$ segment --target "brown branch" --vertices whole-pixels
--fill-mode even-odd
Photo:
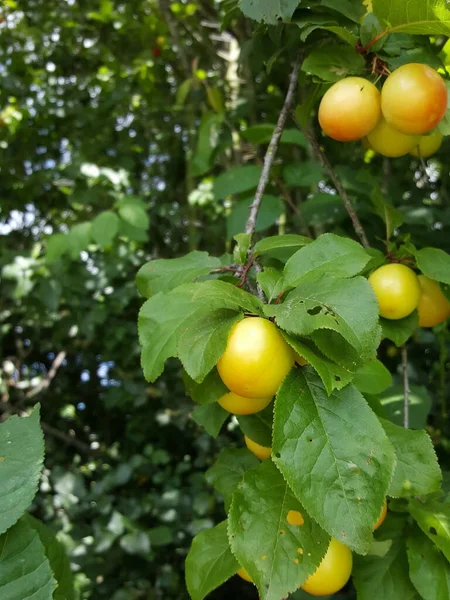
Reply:
[[[250,212],[246,224],[245,233],[251,235],[255,232],[256,221],[265,189],[269,180],[270,172],[278,147],[281,136],[283,132],[289,111],[294,99],[295,91],[297,84],[300,62],[300,56],[296,61],[290,77],[289,87],[286,95],[283,107],[279,115],[278,120],[265,155],[263,168],[254,199],[250,208]]]
[[[60,351],[54,360],[45,378],[41,380],[41,382],[25,394],[26,398],[31,398],[37,395],[48,388],[65,358],[67,353],[64,351]]]
[[[176,23],[174,22],[174,18],[170,9],[170,4],[168,0],[160,0],[160,7],[169,30],[172,40],[173,45],[177,48],[181,63],[186,77],[189,77],[191,71],[188,58],[184,51],[178,31]]]
[[[294,114],[293,118],[299,128],[306,136],[313,150],[322,166],[327,173],[333,183],[341,198],[348,214],[352,222],[355,231],[360,240],[362,245],[366,248],[370,247],[365,231],[353,207],[340,179],[335,172],[332,167],[311,130],[302,128]]]
[[[408,360],[407,347],[405,343],[402,348],[402,367],[403,377],[404,399],[404,408],[403,423],[405,428],[409,428],[409,394],[410,392],[408,374]]]
[[[91,449],[89,445],[76,439],[69,436],[60,430],[53,427],[42,421],[41,421],[40,425],[45,433],[62,441],[69,445],[71,445],[78,449],[81,452],[87,454],[99,454],[99,451]]]

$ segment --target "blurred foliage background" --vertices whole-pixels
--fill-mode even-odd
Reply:
[[[232,420],[215,440],[190,418],[194,406],[184,392],[179,365],[174,360],[155,385],[147,384],[140,369],[136,321],[141,302],[133,280],[139,267],[150,258],[170,258],[198,248],[219,256],[232,250],[232,237],[243,230],[249,204],[258,181],[265,148],[283,101],[292,62],[301,44],[297,25],[256,27],[242,16],[234,0],[162,1],[147,0],[45,0],[4,0],[0,18],[0,266],[1,418],[41,403],[47,451],[46,466],[33,511],[56,531],[69,549],[79,598],[126,600],[187,599],[182,567],[192,536],[224,518],[223,505],[203,477],[222,447],[243,442]],[[344,145],[321,137],[327,155],[344,184],[374,245],[383,248],[384,224],[374,213],[370,195],[379,189],[404,216],[405,225],[395,234],[399,240],[408,235],[417,246],[433,245],[450,251],[448,186],[450,146],[446,139],[438,155],[424,163],[410,157],[389,161],[373,155],[357,143]],[[302,136],[289,122],[258,221],[258,235],[295,232],[315,236],[325,231],[354,235],[341,201]],[[419,331],[410,347],[410,375],[413,386],[413,417],[418,427],[426,420],[444,468],[448,465],[448,331],[443,325],[432,331]],[[391,342],[384,342],[379,356],[395,375],[395,386],[386,393],[386,403],[394,412],[400,404],[399,351]],[[317,131],[314,97],[322,88],[302,72],[297,101],[312,105],[311,127]],[[210,597],[217,600],[236,593],[241,598],[256,598],[255,589],[235,577]],[[444,40],[430,40],[429,51],[438,61],[446,60]],[[313,31],[303,47],[319,43]],[[319,44],[328,43],[322,30]],[[342,598],[354,597],[351,588]]]

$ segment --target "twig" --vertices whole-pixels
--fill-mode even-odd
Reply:
[[[168,0],[160,0],[160,7],[169,30],[172,40],[173,44],[177,47],[182,66],[186,77],[189,77],[190,71],[189,61],[184,51],[180,38],[176,24],[174,23],[174,19],[170,9],[170,5]]]
[[[255,230],[257,216],[265,189],[269,180],[270,172],[278,147],[281,136],[283,132],[289,111],[294,99],[294,96],[297,83],[300,64],[300,56],[296,61],[290,77],[289,87],[286,95],[283,107],[279,115],[277,123],[264,158],[264,164],[254,199],[250,208],[250,212],[246,224],[245,233],[252,235]]]
[[[313,134],[309,129],[302,128],[294,114],[293,118],[299,128],[306,136],[314,152],[333,183],[341,198],[352,222],[355,231],[360,240],[362,245],[366,248],[370,247],[368,240],[363,227],[356,213],[344,188],[341,181],[335,172],[332,167]]]
[[[41,382],[25,394],[27,398],[31,398],[37,395],[41,392],[49,387],[59,368],[64,360],[66,356],[66,351],[60,351],[54,360],[45,378],[41,380]]]
[[[62,441],[69,445],[72,445],[80,451],[86,454],[99,454],[99,451],[91,449],[89,445],[82,442],[76,439],[72,438],[60,430],[53,427],[42,421],[41,421],[40,425],[45,433]]]
[[[263,302],[265,302],[265,296],[263,290],[257,279],[257,295],[259,299]],[[258,261],[254,261],[254,267],[257,274],[258,274],[262,272],[262,268]]]
[[[404,398],[404,414],[403,423],[405,428],[409,428],[409,396],[410,388],[409,390],[408,367],[408,362],[407,347],[405,343],[402,348],[402,366],[403,376]]]

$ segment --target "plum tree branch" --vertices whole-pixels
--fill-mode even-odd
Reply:
[[[306,136],[313,151],[324,169],[330,178],[343,202],[347,212],[352,222],[353,227],[362,245],[366,248],[370,247],[365,231],[353,207],[340,179],[332,167],[314,135],[310,129],[306,129],[302,127],[294,115],[292,116],[297,126]]]
[[[300,56],[298,56],[290,77],[290,82],[283,106],[281,111],[264,158],[263,168],[254,199],[250,207],[250,212],[246,224],[245,233],[252,235],[255,230],[257,217],[261,204],[264,192],[269,180],[271,168],[273,164],[277,151],[280,139],[283,132],[290,109],[294,99],[295,91],[297,85],[300,62]]]
[[[404,389],[404,400],[403,423],[405,428],[409,428],[409,395],[410,391],[409,387],[408,368],[408,359],[407,348],[406,344],[403,345],[401,354],[402,356],[403,387]]]

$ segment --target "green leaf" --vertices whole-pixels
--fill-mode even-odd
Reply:
[[[397,462],[389,489],[388,496],[408,498],[413,496],[429,494],[439,490],[442,479],[442,475],[430,437],[424,430],[414,431],[394,424],[381,418],[381,423],[395,450],[397,458]]]
[[[308,515],[288,487],[281,474],[270,460],[266,460],[256,469],[247,471],[242,482],[234,493],[228,520],[229,534],[233,553],[257,586],[261,600],[279,600],[297,589],[316,569],[326,552],[330,538]],[[287,520],[289,510],[300,511],[305,521],[302,526],[290,525]]]
[[[201,381],[217,362],[225,348],[229,329],[243,312],[261,314],[262,304],[257,298],[235,286],[219,280],[211,280],[203,282],[182,285],[167,293],[160,292],[145,302],[140,311],[138,320],[139,336],[142,352],[141,361],[145,377],[152,382],[162,373],[166,359],[172,357],[179,357],[189,375],[196,380]],[[193,336],[188,335],[196,323]],[[219,327],[219,331],[215,331],[214,327]]]
[[[219,175],[214,181],[213,192],[216,200],[221,200],[232,194],[239,194],[253,189],[257,187],[262,171],[262,167],[255,165],[248,165],[246,166],[234,167]]]
[[[364,15],[365,10],[362,4],[364,3],[355,2],[352,0],[318,0],[318,4],[325,7],[330,8],[340,13],[349,19],[350,19],[356,23],[359,24],[363,15]]]
[[[431,400],[426,388],[419,386],[411,386],[409,397],[409,424],[412,429],[424,429],[427,423],[427,418],[431,408]],[[403,416],[404,394],[403,386],[399,385],[391,388],[384,393],[380,399],[382,405],[385,410],[388,417],[391,421],[400,426],[403,426]]]
[[[194,401],[200,404],[209,404],[216,401],[229,391],[228,389],[222,381],[216,369],[213,369],[204,379],[201,383],[195,382],[184,370],[183,375],[183,380],[187,391]]]
[[[57,538],[51,529],[30,515],[26,515],[23,519],[28,523],[28,525],[38,533],[40,540],[44,547],[45,554],[50,564],[51,569],[57,582],[57,588],[54,593],[53,600],[74,600],[75,597],[73,576],[69,560],[64,546]]]
[[[284,270],[285,287],[296,287],[299,283],[316,278],[320,275],[330,273],[336,277],[352,277],[361,272],[370,259],[368,255],[360,244],[350,239],[328,233],[322,235],[310,244],[299,250],[287,261]]]
[[[91,232],[92,224],[88,222],[80,223],[72,227],[67,237],[70,253],[72,258],[75,259],[79,258],[80,252],[87,250],[91,237]]]
[[[219,128],[224,119],[224,114],[219,114],[212,112],[207,112],[203,114],[200,124],[196,149],[191,161],[190,168],[190,173],[191,177],[196,177],[206,174],[211,168],[213,155],[219,143]]]
[[[22,519],[0,537],[0,597],[4,600],[52,600],[56,583],[49,562],[45,556],[44,547],[40,540],[37,531],[31,528],[26,519]]]
[[[247,128],[247,129],[240,132],[241,137],[254,144],[264,144],[270,142],[275,126],[272,124],[259,124]],[[288,129],[290,128],[284,130],[280,139],[280,143],[298,145],[306,149],[307,145],[306,138],[301,132],[296,129]]]
[[[61,233],[58,233],[51,236],[47,239],[46,251],[45,258],[47,262],[52,262],[69,251],[70,249],[69,236]]]
[[[378,19],[372,12],[368,12],[364,17],[361,24],[360,33],[360,38],[362,46],[365,47],[382,31],[381,25]],[[378,52],[383,46],[386,40],[386,37],[383,37],[375,43],[370,46],[370,52]]]
[[[251,242],[251,234],[239,233],[232,237],[237,242],[233,250],[233,257],[234,261],[240,264],[245,265],[248,259],[248,254]]]
[[[215,438],[217,437],[221,429],[229,414],[222,406],[217,403],[212,403],[208,404],[204,404],[197,407],[195,409],[192,413],[192,419],[206,430],[208,434]]]
[[[261,206],[257,217],[255,231],[263,231],[275,224],[277,220],[283,212],[284,208],[281,200],[275,196],[265,195],[262,198]],[[232,238],[238,233],[244,231],[249,212],[250,206],[253,201],[253,197],[235,202],[227,219],[227,234],[228,238]]]
[[[281,328],[290,333],[301,336],[307,336],[320,329],[333,330],[340,334],[354,349],[354,354],[358,355],[361,362],[374,358],[379,343],[378,306],[372,289],[367,280],[361,277],[350,279],[337,279],[329,275],[325,275],[314,281],[306,281],[300,286],[288,294],[285,301],[279,305],[268,305],[264,307],[267,315],[275,317],[277,323]],[[323,353],[323,348],[319,345]]]
[[[309,187],[312,185],[317,184],[325,178],[323,167],[318,162],[310,160],[312,161],[306,161],[294,164],[287,164],[283,170],[283,177],[286,184],[293,187]]]
[[[197,278],[208,275],[210,271],[221,266],[220,260],[214,257],[210,257],[207,252],[194,251],[179,258],[169,259],[160,259],[151,261],[142,266],[138,272],[136,278],[137,287],[142,296],[149,298],[159,292],[167,292],[184,283],[195,281]]]
[[[416,252],[415,257],[417,262],[417,266],[423,274],[432,279],[446,284],[450,284],[450,255],[441,249],[435,248],[424,248]]]
[[[176,99],[175,104],[179,106],[183,106],[184,105],[189,94],[192,88],[194,82],[194,78],[189,78],[179,85],[176,95]]]
[[[264,270],[257,274],[257,280],[267,298],[269,303],[273,301],[284,289],[283,274],[283,270],[272,267],[265,267]]]
[[[206,91],[209,104],[213,110],[217,113],[224,113],[225,109],[224,101],[222,93],[219,89],[207,86]],[[223,122],[223,118],[219,121],[219,122]]]
[[[232,496],[234,492],[247,470],[256,468],[259,464],[259,460],[246,448],[227,448],[222,450],[214,465],[205,473],[206,480],[223,496],[225,505],[227,511],[231,503]]]
[[[372,554],[364,557],[354,556],[353,581],[356,588],[359,600],[373,600],[377,599],[390,600],[419,600],[416,592],[409,579],[408,568],[404,537],[405,533],[405,522],[403,518],[389,515],[380,530],[376,532],[376,539],[380,542],[390,542],[386,547],[387,551],[384,553]]]
[[[329,86],[328,84],[311,84],[306,91],[306,97],[303,102],[297,105],[295,111],[295,115],[296,119],[302,128],[307,128],[308,126],[312,111],[317,101],[324,93]]]
[[[304,19],[295,20],[295,24],[301,29],[300,39],[304,42],[312,32],[318,29],[324,30],[333,33],[349,44],[354,47],[358,41],[358,37],[355,33],[357,28],[352,24],[350,24],[344,20],[340,22],[332,19],[329,15],[317,15],[319,14],[313,16],[309,15]]]
[[[118,211],[121,218],[128,224],[134,228],[143,230],[147,230],[150,224],[146,203],[134,196],[127,196],[120,202]]]
[[[286,235],[269,236],[264,238],[256,243],[253,249],[253,253],[255,256],[266,255],[271,258],[276,259],[282,262],[286,262],[298,249],[303,247],[312,242],[312,239],[301,235],[291,234],[284,234]]]
[[[185,567],[186,585],[192,600],[202,600],[211,592],[231,577],[239,569],[239,565],[231,552],[227,535],[227,522],[224,521],[213,528],[202,531],[195,536],[186,559]]]
[[[392,0],[388,3],[383,0],[372,0],[372,7],[373,13],[377,16],[383,27],[386,33],[395,32],[400,32],[412,34],[435,35],[450,35],[450,18],[448,6],[445,0],[410,0],[406,3],[402,0]]]
[[[253,0],[240,0],[239,5],[243,13],[248,17],[259,22],[263,21],[270,25],[277,25],[280,18],[283,21],[289,21],[291,18],[299,3],[298,0],[259,0],[256,2]]]
[[[329,395],[333,389],[340,389],[348,384],[354,378],[354,372],[336,363],[323,354],[310,340],[306,339],[299,340],[282,332],[283,336],[299,355],[305,359],[314,369],[321,379]]]
[[[382,328],[382,337],[389,339],[398,347],[400,347],[405,344],[418,327],[418,314],[416,310],[408,316],[399,320],[395,320],[380,318],[380,324]]]
[[[124,220],[120,218],[119,229],[119,235],[133,241],[144,242],[148,241],[148,235],[146,230],[141,228],[132,226],[131,224]]]
[[[263,410],[251,415],[242,415],[236,416],[243,434],[245,435],[255,442],[266,447],[270,447],[272,442],[273,405],[273,402]]]
[[[423,499],[410,499],[409,504],[409,509],[411,514],[425,535],[441,550],[448,561],[450,561],[450,505],[449,500],[443,502],[439,499],[433,496]]]
[[[361,393],[378,394],[383,392],[392,385],[392,376],[388,369],[378,360],[373,360],[360,367],[356,373],[353,383]]]
[[[409,566],[409,575],[412,582],[419,593],[424,600],[442,600],[446,598],[450,598],[450,565],[438,548],[416,527],[413,532],[408,538],[406,543]]]
[[[386,226],[386,236],[389,241],[395,229],[399,227],[403,223],[404,215],[392,205],[391,201],[383,194],[378,186],[375,186],[371,194],[371,198],[376,214],[382,219]]]
[[[324,81],[334,82],[350,75],[358,75],[363,74],[365,65],[363,57],[352,48],[339,44],[329,44],[312,51],[303,62],[301,68],[302,71],[317,77]]]
[[[119,219],[115,213],[111,211],[105,211],[96,216],[92,223],[91,234],[93,240],[102,248],[104,248],[110,245],[117,234],[119,229]]]
[[[0,500],[2,508],[0,514],[0,533],[4,533],[8,529],[23,515],[30,505],[37,491],[44,457],[44,447],[43,434],[39,424],[39,406],[38,404],[29,417],[23,417],[13,416],[0,425]]]
[[[278,392],[275,404],[272,454],[275,462],[297,497],[312,517],[331,535],[361,554],[367,552],[372,541],[372,529],[380,514],[388,489],[395,463],[394,450],[377,418],[356,388],[350,385],[328,396],[320,378],[308,367],[291,371]]]
[[[301,207],[301,212],[306,224],[322,228],[324,224],[331,225],[339,223],[346,220],[348,216],[344,206],[342,200],[339,196],[325,193],[317,193],[306,200]]]

